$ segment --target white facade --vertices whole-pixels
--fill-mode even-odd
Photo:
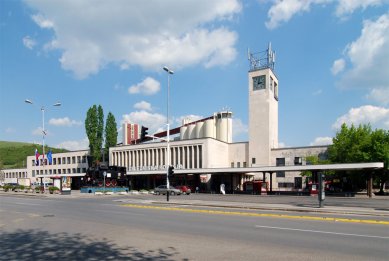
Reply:
[[[0,184],[3,184],[18,183],[18,179],[23,179],[30,178],[30,176],[28,176],[28,173],[26,168],[19,168],[17,169],[6,169],[0,170]]]
[[[266,166],[270,165],[271,161],[271,148],[278,148],[278,79],[270,68],[266,68],[248,72],[249,90],[249,156],[251,164]]]
[[[59,153],[52,153],[52,163],[50,164],[46,158],[45,160],[45,164],[42,164],[42,155],[40,156],[39,161],[39,165],[36,165],[36,160],[35,156],[27,156],[27,173],[32,179],[43,178],[47,180],[54,177],[80,177],[85,176],[88,165],[87,158],[88,154],[88,150],[81,150],[83,151],[78,151]]]

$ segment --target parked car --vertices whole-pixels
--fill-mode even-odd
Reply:
[[[166,185],[160,185],[154,189],[154,193],[157,195],[161,195],[160,194],[164,195],[169,191],[169,194],[172,195],[180,195],[182,193],[181,190],[178,189],[172,186],[170,186],[168,190]]]
[[[186,194],[187,195],[191,194],[191,189],[187,186],[182,185],[180,186],[176,186],[176,188],[180,190],[182,194]]]

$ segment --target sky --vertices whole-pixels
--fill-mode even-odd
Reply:
[[[248,141],[248,49],[253,53],[267,50],[269,42],[276,53],[275,72],[279,81],[279,147],[292,147],[330,144],[342,123],[358,125],[368,123],[374,128],[389,129],[389,0],[383,0],[203,0],[131,0],[104,1],[100,0],[0,0],[0,107],[1,113],[0,140],[42,143],[42,107],[44,107],[45,141],[47,145],[73,150],[88,149],[88,142],[84,125],[87,110],[95,104],[103,107],[105,118],[110,111],[115,117],[119,130],[118,141],[122,140],[122,123],[128,121],[149,127],[149,134],[166,129],[168,75],[163,69],[164,65],[175,72],[170,77],[170,128],[180,126],[183,118],[196,120],[226,109],[233,112],[233,142]],[[25,103],[25,99],[31,100],[33,104]],[[60,108],[52,105],[61,102]]]

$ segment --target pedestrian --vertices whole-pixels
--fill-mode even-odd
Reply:
[[[199,188],[200,187],[196,186],[196,194],[199,193]]]

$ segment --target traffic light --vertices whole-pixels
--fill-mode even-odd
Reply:
[[[148,135],[148,131],[147,133],[148,128],[143,126],[141,128],[141,135],[140,140],[143,141],[145,140],[147,135]]]
[[[174,167],[173,166],[169,166],[168,169],[168,174],[169,176],[174,174]]]

